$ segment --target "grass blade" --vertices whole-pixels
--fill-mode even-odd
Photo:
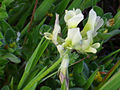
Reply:
[[[118,72],[113,76],[112,76],[110,80],[101,87],[100,90],[118,90],[116,89],[120,88],[120,71]]]
[[[35,22],[39,22],[46,14],[54,2],[56,0],[44,0],[41,5],[37,8],[34,16],[34,20]]]
[[[43,73],[40,75],[39,74],[29,82],[23,90],[29,90],[29,88],[30,88],[37,82],[38,82],[43,78],[54,69],[59,65],[62,60],[62,58],[61,58],[58,60],[50,67]]]
[[[106,56],[102,59],[99,61],[101,62],[107,59],[113,55],[119,52],[120,52],[120,49],[117,50],[111,53],[107,56]]]
[[[42,39],[38,45],[34,52],[30,58],[25,68],[25,70],[21,79],[18,86],[18,90],[20,90],[24,83],[27,78],[27,76],[28,76],[31,69],[32,68],[34,67],[32,66],[36,58],[36,56],[41,55],[37,58],[39,59],[42,54],[47,46],[49,44],[47,44],[45,48],[42,49],[42,47],[41,49],[42,43],[44,39],[43,37]],[[37,64],[38,59],[36,62]],[[45,42],[46,42],[46,41],[45,40]],[[40,52],[41,51],[43,52]],[[34,65],[35,65],[35,64],[34,63]]]
[[[94,80],[97,73],[99,69],[96,69],[90,77],[85,85],[85,90],[89,90],[88,89]]]
[[[59,5],[58,5],[56,10],[59,15],[60,13],[60,15],[64,12],[70,1],[71,0],[62,0]]]
[[[118,67],[119,65],[120,67],[120,59],[111,69],[106,75],[103,80],[102,83],[97,87],[99,88],[104,85],[114,72]]]
[[[83,0],[73,0],[73,1],[69,7],[68,6],[68,10],[75,8],[78,8],[82,1]]]

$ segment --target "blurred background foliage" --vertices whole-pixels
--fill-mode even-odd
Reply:
[[[60,16],[60,23],[62,30],[61,36],[64,38],[66,37],[67,28],[64,21],[64,13],[66,9],[69,10],[75,8],[80,8],[85,16],[85,20],[78,25],[82,29],[86,22],[88,17],[89,10],[92,8],[96,11],[97,15],[102,17],[104,20],[104,25],[99,29],[97,37],[95,39],[96,43],[98,41],[102,44],[95,56],[94,54],[84,55],[80,54],[73,50],[70,56],[69,76],[70,78],[69,82],[70,86],[70,90],[109,90],[117,90],[120,86],[119,72],[120,62],[120,32],[120,0],[0,0],[0,86],[1,90],[17,90],[17,87],[23,88],[24,87],[39,74],[42,69],[47,66],[47,68],[53,64],[59,57],[57,50],[53,44],[45,39],[43,35],[44,32],[52,32],[54,24],[55,18],[55,13],[58,13]],[[46,90],[60,90],[60,82],[58,78],[57,68],[47,76],[32,87],[31,90]],[[24,76],[24,80],[20,79]]]

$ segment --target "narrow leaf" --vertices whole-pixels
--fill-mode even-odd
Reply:
[[[62,0],[58,6],[56,7],[57,9],[56,8],[57,13],[61,15],[65,10],[70,1],[71,0]]]
[[[42,50],[41,46],[44,39],[43,37],[40,42],[32,55],[28,61],[26,66],[25,69],[25,70],[21,79],[18,86],[18,90],[21,89],[21,88],[23,85],[28,76],[33,64],[33,62],[36,63],[38,62],[34,62],[36,58],[36,55],[37,56],[40,54],[41,54],[39,57],[37,57],[37,59],[39,59],[42,54],[43,53],[45,49],[46,48],[43,48],[44,50]],[[42,51],[42,53],[41,53],[38,52]],[[46,45],[46,47],[47,47],[47,46]],[[39,60],[37,60],[37,61],[38,61]],[[35,64],[34,63],[34,65],[35,65]]]
[[[36,10],[34,17],[35,22],[36,21],[40,21],[46,14],[54,2],[56,0],[45,0],[41,3],[43,4],[40,4],[40,5]]]
[[[107,80],[109,81],[105,83],[100,89],[101,90],[118,90],[116,89],[120,88],[120,71],[119,71],[113,76],[112,76],[110,80]]]
[[[85,90],[89,90],[88,89],[94,80],[97,73],[99,69],[96,69],[90,77],[85,85]]]
[[[109,58],[113,55],[119,52],[120,52],[120,49],[119,49],[115,51],[106,56],[102,59],[99,61],[101,62]]]
[[[103,80],[102,83],[97,87],[99,88],[104,85],[114,72],[118,67],[119,65],[120,67],[120,59],[110,70],[106,75]]]

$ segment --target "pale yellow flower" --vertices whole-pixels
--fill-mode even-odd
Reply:
[[[67,39],[66,37],[65,42],[64,44],[63,42],[64,47],[66,47],[70,49],[74,49],[81,52],[82,53],[88,53],[86,52],[96,53],[97,51],[96,49],[100,47],[100,43],[95,43],[94,44],[93,39],[97,34],[97,30],[102,26],[104,22],[103,19],[102,19],[98,16],[97,16],[95,11],[92,9],[91,9],[89,13],[89,16],[88,21],[85,26],[83,30],[80,32],[80,29],[78,28],[77,27],[68,29]]]
[[[66,9],[64,19],[69,29],[70,28],[76,28],[79,23],[84,19],[84,17],[80,9],[76,9],[76,11],[75,9],[72,10],[67,11]]]

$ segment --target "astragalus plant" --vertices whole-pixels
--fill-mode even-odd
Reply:
[[[68,28],[67,35],[68,36],[64,39],[58,35],[61,33],[61,28],[59,24],[59,16],[60,15],[56,14],[56,18],[53,32],[51,33],[47,33],[49,32],[44,33],[44,34],[46,38],[47,39],[51,40],[55,45],[60,54],[60,57],[62,57],[62,62],[59,69],[59,77],[62,85],[64,83],[66,87],[66,90],[69,90],[69,81],[68,74],[69,58],[69,52],[70,54],[72,50],[75,50],[79,52],[80,53],[84,54],[89,53],[94,53],[94,55],[97,51],[97,48],[101,47],[99,42],[94,42],[93,37],[94,39],[97,34],[97,30],[102,26],[104,22],[103,19],[96,15],[96,12],[92,9],[90,10],[88,20],[85,26],[81,32],[79,27],[77,27],[80,22],[84,19],[84,15],[82,13],[80,9],[75,9],[67,11],[66,9],[64,19]]]
[[[119,43],[120,39],[118,34],[120,34],[120,19],[119,0],[0,0],[0,89],[3,90],[65,90],[117,90],[120,86],[120,78],[119,80],[120,73],[115,73],[119,70],[120,64],[120,45]]]

